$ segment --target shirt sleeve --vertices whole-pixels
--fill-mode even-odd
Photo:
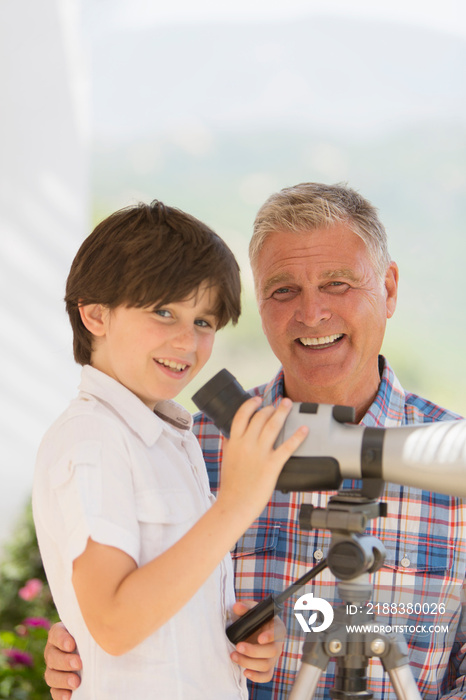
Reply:
[[[130,454],[121,431],[104,416],[74,416],[59,428],[59,443],[66,448],[62,450],[54,449],[55,455],[46,466],[46,480],[49,495],[47,507],[44,502],[41,515],[46,528],[53,538],[67,565],[71,567],[74,560],[84,551],[89,537],[98,543],[118,548],[128,554],[139,564],[139,528],[136,513]]]

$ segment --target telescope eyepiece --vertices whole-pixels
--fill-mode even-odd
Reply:
[[[233,418],[240,406],[252,396],[244,390],[232,374],[228,370],[224,369],[219,372],[193,395],[192,399],[196,406],[211,419],[224,436],[229,438]]]

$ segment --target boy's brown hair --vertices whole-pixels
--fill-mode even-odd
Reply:
[[[83,324],[79,312],[79,306],[96,303],[112,308],[122,305],[130,307],[143,307],[171,303],[184,300],[192,296],[204,281],[218,290],[216,314],[218,321],[217,328],[224,327],[230,320],[236,324],[241,310],[240,301],[241,285],[238,265],[233,254],[224,241],[207,226],[192,216],[155,200],[150,205],[142,203],[119,210],[100,223],[82,244],[72,263],[66,286],[65,303],[73,331],[73,348],[75,361],[82,365],[90,363],[93,337]]]

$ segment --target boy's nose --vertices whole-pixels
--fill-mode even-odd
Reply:
[[[196,333],[194,327],[191,326],[182,328],[176,335],[173,340],[173,345],[178,349],[186,351],[192,351],[196,349],[197,345],[197,338]]]

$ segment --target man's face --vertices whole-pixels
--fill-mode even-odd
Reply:
[[[329,228],[300,232],[274,232],[268,236],[258,257],[254,271],[258,301],[264,331],[272,349],[284,368],[286,395],[296,401],[314,401],[326,403],[342,403],[355,406],[361,415],[372,402],[379,385],[378,356],[382,343],[386,322],[395,310],[398,274],[395,262],[390,265],[383,280],[377,275],[364,242],[343,222]]]

